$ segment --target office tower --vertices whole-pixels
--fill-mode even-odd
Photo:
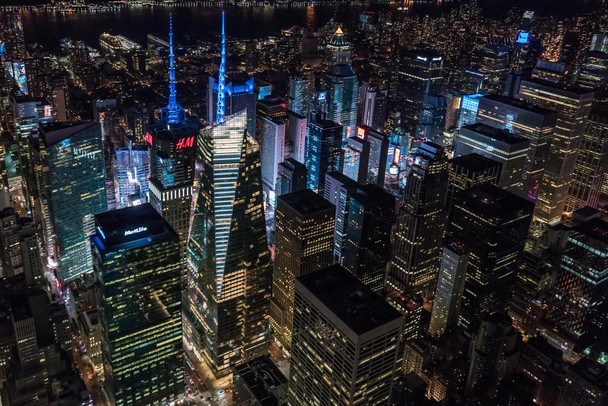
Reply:
[[[95,215],[96,232],[91,238],[94,261],[94,269],[100,281],[99,292],[99,304],[103,343],[103,357],[108,367],[104,385],[113,404],[119,405],[136,404],[156,404],[175,400],[183,391],[180,244],[177,234],[151,205],[145,204]]]
[[[402,327],[402,316],[379,296],[338,265],[296,279],[296,288],[294,310],[294,326],[288,394],[289,404],[295,406],[315,404],[346,404],[385,405],[390,403],[393,381],[402,359],[400,339]]]
[[[460,113],[458,121],[458,128],[468,125],[473,124],[477,122],[477,117],[479,109],[479,105],[480,99],[485,95],[479,93],[462,96],[462,100],[460,106]]]
[[[369,150],[368,170],[367,168],[366,179],[361,183],[371,183],[383,187],[387,168],[387,164],[389,143],[389,137],[367,126],[363,125],[357,127],[357,137],[366,140],[369,144],[370,152]]]
[[[504,37],[493,38],[480,50],[479,59],[478,71],[484,74],[484,82],[482,88],[483,93],[498,94],[502,92],[504,82],[509,70],[509,47]]]
[[[351,54],[350,45],[347,40],[341,28],[342,27],[338,27],[330,39],[326,47],[331,65],[346,64],[350,65],[352,61],[351,60]]]
[[[193,215],[188,246],[188,303],[184,310],[186,318],[185,335],[187,347],[193,348],[194,355],[199,360],[205,360],[216,374],[223,374],[241,360],[248,360],[266,353],[268,337],[268,309],[270,296],[272,271],[270,267],[263,204],[259,147],[247,133],[247,114],[245,110],[229,116],[225,115],[224,81],[225,61],[225,35],[222,27],[222,57],[220,68],[216,117],[218,121],[203,130],[199,139],[199,161],[203,167],[198,182],[199,188],[193,208]]]
[[[478,185],[486,183],[490,183],[498,186],[502,169],[502,164],[484,156],[476,153],[472,153],[454,158],[449,161],[448,171],[449,175],[448,190],[448,207],[450,206],[452,198],[458,191],[466,190]]]
[[[308,134],[306,144],[306,154],[305,163],[308,170],[308,188],[312,190],[318,191],[321,196],[323,194],[325,179],[325,174],[334,171],[339,171],[341,166],[342,126],[334,122],[325,120],[313,120],[308,125]]]
[[[196,125],[187,121],[165,126],[160,125],[152,126],[145,136],[148,147],[150,165],[149,188],[149,202],[165,219],[179,235],[183,253],[187,242],[193,186],[195,157],[197,146],[198,130]]]
[[[558,332],[569,342],[576,343],[584,333],[592,337],[601,337],[606,335],[606,303],[604,299],[608,278],[608,259],[605,254],[608,247],[608,223],[598,218],[593,218],[576,225],[568,234],[565,249],[562,255],[552,297],[549,301],[550,307],[547,318]]]
[[[256,138],[256,108],[257,98],[254,89],[254,78],[243,74],[231,74],[225,78],[226,81],[223,86],[225,99],[224,103],[225,115],[233,115],[243,110],[247,111],[247,130],[249,135]],[[209,124],[217,121],[217,105],[219,81],[210,75],[207,96],[207,120]],[[222,73],[226,76],[226,70]]]
[[[448,161],[442,147],[426,140],[418,148],[408,167],[407,181],[397,223],[397,229],[393,249],[393,257],[388,268],[386,284],[386,290],[396,296],[412,287],[419,293],[431,294],[439,269],[447,212],[446,202],[448,187]]]
[[[515,371],[520,353],[519,344],[520,340],[519,333],[512,327],[512,321],[509,316],[503,313],[493,313],[482,318],[479,326],[471,341],[469,356],[471,361],[466,386],[466,396],[477,396],[482,399],[493,399],[499,386],[503,379]]]
[[[341,261],[343,267],[354,275],[375,293],[381,293],[384,283],[386,266],[391,257],[391,233],[395,215],[395,197],[377,185],[369,184],[360,186],[357,191],[350,199],[347,220],[343,253]]]
[[[357,77],[350,65],[342,64],[332,66],[329,70],[326,76],[327,98],[327,111],[326,118],[341,125],[343,129],[343,141],[345,142],[348,137],[352,137],[355,133],[357,122],[357,107],[358,85]]]
[[[543,178],[543,182],[539,192],[535,213],[535,218],[542,223],[552,223],[557,221],[562,217],[569,189],[572,182],[572,176],[583,135],[585,122],[591,110],[593,98],[592,92],[560,87],[537,80],[523,80],[520,87],[520,98],[532,104],[558,112],[558,117],[554,136],[552,140]]]
[[[458,90],[466,94],[478,94],[484,90],[484,83],[486,79],[486,75],[476,70],[466,69],[462,75],[459,85]]]
[[[308,117],[310,101],[311,101],[312,89],[311,79],[303,75],[296,75],[294,76],[290,76],[288,80],[288,93],[286,106],[288,110],[290,110],[303,117]]]
[[[608,387],[606,383],[608,379],[608,369],[605,364],[600,363],[595,360],[587,358],[583,358],[570,367],[566,372],[556,405],[561,406],[580,405],[599,406],[606,403],[608,399]]]
[[[555,62],[546,60],[538,59],[531,75],[531,79],[545,82],[548,84],[550,83],[556,85],[564,85],[568,82],[569,76],[568,68],[565,62]]]
[[[39,142],[34,144],[35,164],[39,194],[36,203],[40,216],[50,266],[58,267],[58,275],[62,283],[70,281],[82,274],[92,270],[91,253],[88,238],[94,231],[94,215],[107,210],[107,202],[104,157],[100,125],[92,122],[86,123],[54,123],[41,127]]]
[[[475,331],[474,324],[481,315],[507,311],[512,289],[516,276],[521,254],[523,250],[532,216],[534,204],[511,193],[490,184],[483,184],[456,194],[452,199],[446,237],[463,243],[469,252],[469,258],[459,322],[466,330]]]
[[[440,336],[451,328],[457,325],[464,285],[468,261],[468,254],[464,245],[456,242],[453,242],[444,247],[434,300],[429,329],[429,334],[436,337]]]
[[[275,335],[284,346],[289,349],[292,341],[293,317],[293,312],[296,278],[329,267],[333,262],[333,231],[335,220],[335,206],[309,189],[296,192],[278,197],[276,216],[275,253],[270,314],[270,319]]]
[[[36,226],[31,218],[24,217],[19,217],[12,208],[6,207],[0,213],[0,248],[2,271],[2,278],[10,278],[20,274],[24,274],[26,285],[30,286],[41,285],[45,283],[44,274],[44,270],[41,261],[38,243]]]
[[[598,104],[592,111],[586,123],[574,170],[565,208],[566,213],[572,213],[580,208],[588,206],[597,208],[599,204],[602,185],[608,171],[608,104]]]
[[[273,117],[269,115],[258,112],[257,117],[257,135],[260,140],[260,153],[262,176],[265,190],[276,191],[276,185],[278,177],[278,172],[279,164],[284,161],[286,153],[286,132],[287,122],[284,117]]]
[[[357,136],[346,139],[346,145],[344,151],[343,173],[350,178],[360,183],[366,184],[369,165],[370,151],[370,143],[366,140]]]
[[[323,197],[336,207],[334,241],[334,254],[337,263],[342,263],[342,254],[346,240],[346,230],[348,222],[348,218],[350,199],[357,191],[360,185],[350,178],[339,172],[331,172],[325,175],[325,187]]]
[[[148,150],[133,149],[129,147],[116,150],[113,157],[112,166],[117,208],[123,208],[146,201],[149,189],[149,175],[150,167]]]
[[[507,130],[530,141],[527,159],[524,171],[524,183],[523,196],[533,200],[537,199],[543,179],[544,173],[557,120],[557,114],[553,111],[518,100],[496,95],[490,95],[480,99],[478,121],[480,123]]]
[[[383,131],[387,114],[388,100],[388,90],[382,89],[365,81],[360,88],[361,112],[361,121],[362,125],[369,127],[376,131]]]
[[[306,189],[307,175],[307,169],[305,165],[292,158],[287,158],[285,161],[279,164],[278,173],[277,191],[275,195],[279,196]]]
[[[3,46],[2,60],[21,60],[26,56],[26,52],[23,26],[20,11],[9,11],[4,14],[5,19],[4,24]]]
[[[270,405],[283,406],[287,405],[287,391],[288,381],[285,376],[268,355],[266,355],[235,366],[233,374],[233,398],[236,405]]]
[[[305,116],[301,115],[290,110],[287,110],[287,117],[286,140],[293,148],[292,158],[299,162],[304,163],[305,161],[307,125],[308,121]]]
[[[518,195],[523,195],[524,183],[524,169],[526,164],[530,142],[527,139],[518,137],[505,130],[498,129],[485,124],[479,123],[467,126],[461,128],[455,140],[454,156],[457,157],[473,153],[479,154],[498,162],[502,165],[502,169],[499,182],[499,186],[509,191]]]
[[[429,96],[433,96],[440,93],[443,80],[443,56],[434,50],[418,49],[405,51],[401,58],[398,75],[396,101],[398,102],[403,124],[416,125],[421,117],[421,113]]]
[[[576,77],[576,86],[592,90],[605,88],[607,83],[608,65],[608,43],[606,34],[594,34],[591,41],[591,45],[589,49],[586,53],[583,60],[582,65],[578,70]]]

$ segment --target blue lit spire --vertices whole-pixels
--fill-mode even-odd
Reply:
[[[170,13],[169,48],[169,103],[163,110],[163,123],[168,126],[174,124],[182,123],[185,115],[184,111],[177,101],[175,68],[174,63],[173,38],[173,26],[172,13]]]
[[[222,41],[221,50],[221,60],[218,77],[218,95],[216,115],[216,123],[221,125],[224,121],[225,111],[225,84],[226,62],[226,51],[225,28],[225,14],[222,10],[222,26],[221,43]]]

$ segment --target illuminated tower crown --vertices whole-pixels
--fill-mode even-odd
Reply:
[[[226,51],[225,28],[225,14],[222,10],[222,23],[221,46],[221,61],[218,76],[218,97],[216,115],[216,123],[221,125],[224,121],[225,111],[225,84],[226,62]]]
[[[173,39],[173,30],[172,13],[170,13],[169,47],[169,102],[162,112],[162,123],[168,127],[172,125],[178,124],[183,122],[185,117],[185,113],[183,109],[177,101],[174,60]]]

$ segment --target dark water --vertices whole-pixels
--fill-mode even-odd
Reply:
[[[219,32],[221,8],[196,6],[192,7],[132,7],[112,12],[66,14],[40,11],[24,11],[22,14],[26,43],[36,42],[51,50],[58,50],[60,38],[68,37],[85,41],[92,46],[97,47],[100,34],[106,32],[123,35],[143,45],[146,45],[146,34],[153,33],[165,36],[168,30],[168,13],[173,12],[177,39],[184,42],[193,39],[209,40]],[[363,11],[395,9],[395,6],[381,5],[339,5],[329,6],[279,8],[270,7],[234,8],[226,9],[227,35],[238,38],[252,38],[264,36],[296,25],[301,26],[320,27],[333,18],[347,26],[352,26],[356,21],[358,14]],[[573,14],[591,9],[599,4],[599,0],[478,0],[487,12],[500,15],[513,6],[518,6],[523,9],[534,9],[539,14],[549,14],[558,13],[564,15]],[[412,12],[417,14],[438,13],[443,10],[432,6],[415,6]],[[452,7],[453,2],[443,0],[443,9]]]

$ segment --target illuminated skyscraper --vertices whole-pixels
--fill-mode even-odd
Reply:
[[[333,245],[335,206],[309,189],[278,197],[276,216],[275,256],[274,265],[272,295],[270,311],[271,323],[276,336],[285,347],[289,348],[292,340],[293,314],[293,309],[295,290],[295,279],[327,267],[333,263]]]
[[[95,215],[96,232],[91,238],[94,261],[94,269],[100,281],[99,294],[100,319],[102,328],[103,357],[109,369],[105,376],[104,385],[113,405],[158,404],[175,400],[183,391],[181,289],[180,246],[178,236],[164,219],[148,204],[122,209]]]
[[[101,132],[99,123],[54,123],[41,127],[40,141],[34,146],[35,161],[39,194],[37,201],[42,217],[43,234],[47,245],[47,253],[53,265],[57,265],[54,261],[59,263],[59,276],[62,281],[70,281],[82,274],[92,270],[91,253],[88,238],[94,231],[94,215],[107,210],[105,170]]]
[[[603,180],[608,172],[608,104],[599,104],[593,109],[589,118],[585,126],[581,144],[572,176],[572,183],[569,190],[569,194],[566,200],[566,212],[571,213],[583,207],[588,206],[598,208]]]
[[[340,266],[335,266],[296,279],[294,314],[294,326],[288,392],[289,404],[294,406],[323,405],[362,405],[377,406],[390,404],[392,386],[396,372],[402,363],[401,335],[403,320],[401,314]]]
[[[454,156],[457,157],[473,153],[481,155],[500,163],[502,165],[499,186],[511,192],[519,195],[523,195],[524,183],[524,171],[529,151],[530,142],[526,139],[514,135],[505,130],[495,128],[485,124],[478,123],[461,128],[454,142]]]
[[[535,212],[535,218],[543,223],[552,223],[560,220],[564,211],[569,189],[572,183],[572,176],[584,131],[585,122],[591,110],[593,98],[593,92],[561,87],[539,80],[525,80],[521,83],[519,95],[522,100],[557,112],[558,115],[555,132],[551,145],[545,169],[542,185],[539,192]]]
[[[478,118],[478,122],[509,131],[514,134],[529,140],[529,150],[523,174],[523,196],[532,200],[536,200],[543,180],[544,173],[557,120],[557,114],[553,111],[518,100],[496,95],[490,95],[480,99]]]
[[[306,164],[308,171],[308,188],[319,192],[322,196],[323,194],[325,179],[325,174],[334,171],[340,171],[340,164],[342,140],[342,126],[334,122],[325,120],[312,120],[308,126],[308,133],[306,145]]]
[[[457,192],[471,188],[480,184],[487,183],[498,185],[502,170],[502,164],[484,156],[476,153],[472,153],[454,158],[449,161],[449,176],[448,199],[448,207],[451,203],[451,199]]]
[[[431,142],[422,142],[408,166],[407,182],[402,205],[399,212],[396,234],[393,249],[393,257],[388,268],[386,288],[389,292],[397,296],[410,288],[429,294],[429,288],[434,291],[433,285],[438,275],[447,213],[446,203],[448,188],[448,161],[442,147]]]
[[[520,260],[520,256],[523,250],[532,216],[534,204],[529,201],[490,184],[483,184],[458,193],[452,198],[449,221],[446,233],[446,238],[464,243],[469,255],[463,298],[459,320],[459,324],[471,332],[475,331],[475,324],[481,315],[507,311]]]
[[[463,245],[456,243],[452,243],[444,248],[440,270],[437,283],[437,289],[435,293],[429,329],[429,334],[439,337],[450,328],[457,324],[459,315],[468,259],[468,255]]]
[[[360,186],[357,191],[350,199],[345,236],[344,248],[341,262],[345,269],[352,273],[375,293],[382,293],[387,264],[391,256],[391,231],[394,223],[395,211],[395,197],[377,185],[369,184]]]
[[[367,181],[367,177],[369,165],[370,153],[370,143],[366,140],[358,136],[347,138],[344,155],[343,173],[350,178],[360,183],[365,184]]]
[[[188,235],[194,175],[194,163],[196,150],[198,127],[195,121],[188,118],[178,102],[175,85],[175,74],[172,23],[171,19],[169,39],[169,103],[162,111],[161,121],[145,132],[145,141],[148,147],[150,164],[149,201],[156,211],[161,214],[178,234],[182,245],[182,258],[185,264],[185,251]]]
[[[224,104],[223,92],[218,92],[218,121],[204,129],[199,137],[197,161],[203,166],[198,181],[199,188],[193,206],[193,215],[188,246],[188,279],[185,334],[188,348],[192,349],[198,361],[206,360],[215,373],[224,374],[237,363],[266,353],[269,332],[268,313],[272,277],[264,217],[259,147],[247,133],[247,114],[244,110],[226,117],[221,109]],[[220,89],[224,82],[225,52],[223,48],[219,83]],[[222,29],[222,43],[225,44],[225,35]]]
[[[129,148],[122,148],[115,151],[112,163],[113,174],[117,208],[124,208],[138,203],[145,200],[149,190],[149,151]]]
[[[312,93],[311,83],[309,78],[301,75],[290,76],[288,83],[288,87],[287,108],[295,113],[304,117],[307,117],[308,115]]]
[[[355,133],[357,122],[358,82],[357,75],[355,74],[351,65],[349,46],[342,31],[339,27],[328,43],[327,48],[332,53],[332,65],[329,69],[326,76],[327,98],[327,114],[326,119],[340,124],[343,128],[343,135],[342,142],[345,143],[347,138],[353,136]]]
[[[337,263],[342,263],[342,253],[344,248],[348,218],[350,199],[357,191],[360,185],[349,177],[339,172],[331,172],[325,175],[325,179],[324,198],[333,204],[336,208],[334,240],[334,253]]]

